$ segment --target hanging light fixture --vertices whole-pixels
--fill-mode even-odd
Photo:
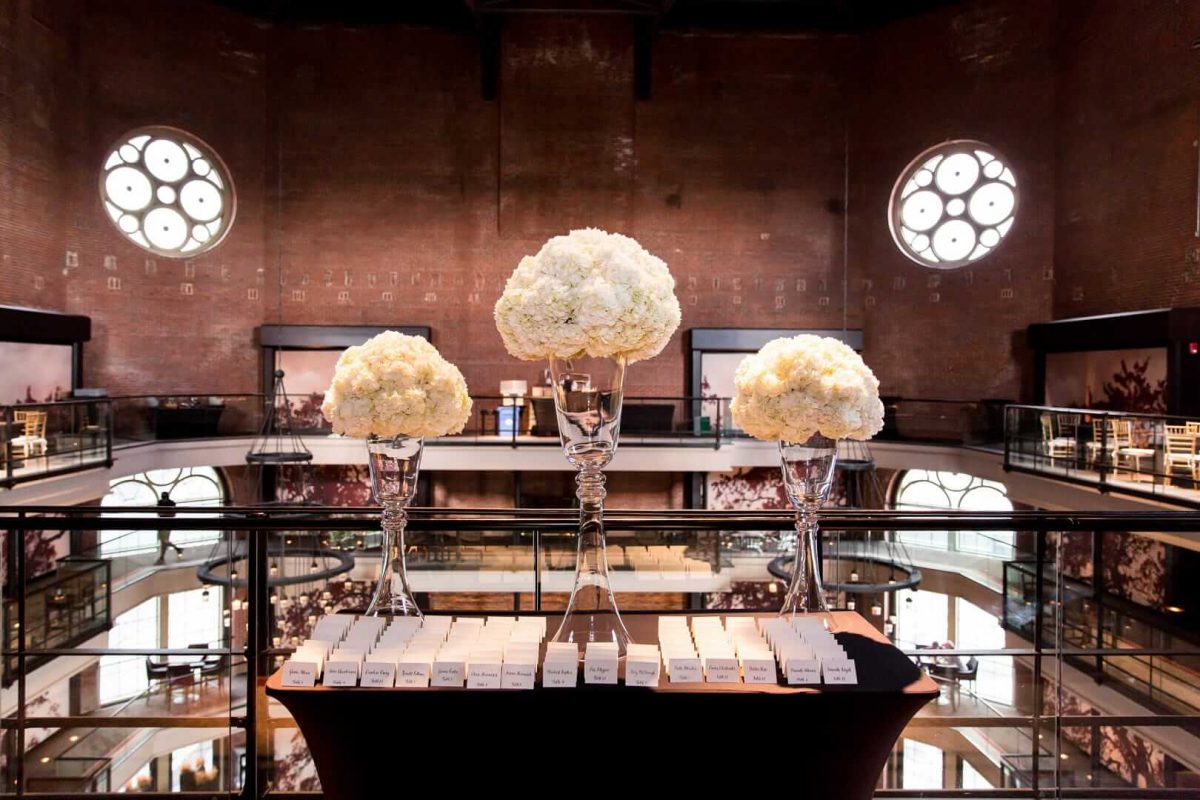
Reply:
[[[288,464],[305,463],[312,460],[312,453],[293,429],[291,423],[291,408],[284,384],[284,371],[275,370],[271,393],[266,400],[263,424],[244,459],[250,464]]]

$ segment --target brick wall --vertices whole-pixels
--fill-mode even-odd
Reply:
[[[10,0],[0,5],[0,195],[0,303],[56,310],[65,308],[64,229],[68,220],[60,202],[60,177],[64,168],[60,131],[66,120],[65,98],[70,92],[71,47],[77,5],[69,0],[58,3],[30,0]]]
[[[1051,310],[1054,227],[1054,80],[1055,13],[1053,3],[1023,3],[1018,0],[979,0],[889,26],[862,39],[858,59],[863,68],[853,97],[856,115],[851,150],[850,259],[862,269],[867,360],[879,375],[885,392],[916,398],[1020,398],[1030,360],[1021,346],[1019,333],[1030,323],[1048,319]],[[907,164],[922,151],[946,139],[979,139],[994,146],[1009,159],[1020,186],[1021,205],[1017,222],[998,250],[976,264],[952,271],[935,270],[912,263],[894,246],[887,223],[888,200],[894,183]]]
[[[1058,56],[1058,82],[1056,220],[1054,313],[1058,318],[1166,307],[1200,305],[1200,241],[1197,237],[1197,138],[1200,134],[1200,54],[1192,47],[1200,28],[1200,4],[1138,1],[1071,0],[1064,4]]]
[[[502,35],[499,101],[482,101],[476,40],[468,35],[405,29],[321,29],[285,32],[272,82],[281,177],[281,318],[288,323],[430,324],[438,347],[461,367],[476,393],[495,393],[502,378],[538,379],[542,365],[517,363],[505,353],[491,317],[491,308],[520,257],[536,251],[549,235],[590,224],[630,233],[670,264],[684,308],[683,326],[831,327],[842,325],[840,282],[841,217],[826,207],[842,193],[841,40],[778,37],[763,40],[664,34],[656,44],[652,101],[635,102],[632,84],[632,27],[625,19],[518,19],[506,23]],[[685,352],[681,332],[658,359],[629,371],[632,391],[643,394],[683,393]]]
[[[259,383],[253,329],[262,322],[426,324],[478,393],[494,392],[501,378],[537,379],[541,365],[516,363],[503,352],[490,310],[514,264],[555,232],[591,222],[630,233],[668,261],[678,281],[684,327],[662,356],[629,372],[634,394],[684,391],[684,330],[700,326],[865,327],[868,357],[889,393],[917,396],[1018,397],[1028,377],[1020,330],[1052,316],[1196,302],[1200,252],[1194,250],[1196,91],[1189,37],[1199,11],[1187,4],[1070,0],[1061,4],[974,0],[858,36],[745,35],[663,32],[654,40],[651,99],[633,99],[633,27],[621,18],[510,17],[502,25],[498,100],[481,99],[478,40],[471,34],[396,26],[273,28],[195,0],[91,3],[15,0],[0,9],[0,169],[7,200],[0,212],[0,301],[91,314],[96,334],[87,356],[87,382],[117,391],[251,391]],[[237,221],[219,249],[187,262],[150,258],[120,238],[104,218],[95,183],[106,146],[132,127],[152,123],[182,126],[212,144],[230,166],[238,193]],[[895,250],[886,226],[886,198],[899,171],[921,150],[948,137],[978,137],[998,147],[1013,163],[1023,191],[1021,217],[1000,251],[974,267],[944,274],[912,264]],[[1147,54],[1129,68],[1115,50]],[[849,158],[849,214],[842,212]]]

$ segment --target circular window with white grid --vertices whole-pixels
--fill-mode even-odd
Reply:
[[[889,204],[889,222],[896,245],[909,258],[922,265],[940,269],[953,269],[979,260],[993,251],[1012,228],[1018,203],[1017,182],[1008,162],[994,147],[975,140],[957,140],[941,144],[923,152],[908,165],[895,184]]]
[[[165,257],[190,257],[211,249],[220,243],[232,225],[235,208],[234,193],[228,170],[217,154],[203,141],[179,129],[158,126],[138,129],[125,135],[110,150],[106,157],[100,181],[101,196],[109,219],[125,237],[147,251]]]

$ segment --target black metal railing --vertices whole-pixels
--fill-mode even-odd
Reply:
[[[113,464],[113,450],[163,441],[255,436],[262,428],[268,397],[260,393],[160,393],[151,395],[127,395],[0,407],[0,489],[33,481]],[[633,396],[625,398],[622,416],[622,440],[628,446],[695,446],[717,448],[744,435],[733,423],[729,408],[731,398],[713,397]],[[885,397],[885,427],[880,440],[994,447],[1000,449],[1003,441],[1003,401],[974,401]],[[429,441],[430,446],[462,444],[517,447],[554,445],[559,440],[552,398],[527,396],[517,399],[500,395],[474,395],[474,412],[462,433]],[[287,414],[292,429],[301,436],[326,436],[332,431],[320,411],[320,395],[293,395]],[[34,436],[31,449],[22,438],[30,412],[45,414],[45,435]]]
[[[11,488],[20,483],[112,464],[112,406],[105,400],[67,400],[47,403],[33,403],[0,407],[0,487]]]
[[[1094,487],[1103,492],[1113,492],[1200,508],[1200,420],[1184,417],[1043,406],[1011,405],[1005,409],[1004,468]]]
[[[111,582],[110,565],[107,560],[76,557],[65,557],[57,560],[54,572],[28,583],[23,597],[24,615],[20,615],[19,600],[5,595],[3,603],[3,633],[4,651],[2,684],[7,688],[16,678],[20,665],[15,655],[22,631],[26,642],[36,649],[69,648],[109,628],[111,621]],[[48,658],[35,658],[26,660],[26,671],[45,664]]]
[[[93,531],[119,529],[222,530],[223,540],[213,552],[241,554],[239,584],[224,596],[231,623],[222,642],[204,649],[121,649],[50,646],[27,635],[32,582],[27,581],[23,548],[17,548],[7,593],[16,606],[17,634],[7,655],[26,668],[16,670],[16,711],[3,720],[7,788],[18,797],[29,795],[26,732],[38,728],[209,729],[220,738],[225,757],[221,791],[205,791],[206,797],[313,797],[311,792],[277,790],[273,731],[292,729],[287,717],[267,716],[260,683],[290,649],[279,633],[286,616],[270,578],[280,562],[272,557],[271,542],[374,528],[379,523],[375,508],[285,508],[227,507],[219,521],[181,507],[174,518],[130,516],[145,509],[34,507],[0,507],[0,530],[11,536],[30,530],[70,530],[85,539]],[[1007,659],[1028,673],[1030,689],[1021,706],[1000,717],[983,707],[971,714],[920,716],[912,729],[1006,731],[1012,744],[1002,759],[1008,787],[994,790],[907,790],[888,785],[879,797],[1195,797],[1192,789],[1091,783],[1078,786],[1059,756],[1076,746],[1066,734],[1076,730],[1176,731],[1188,736],[1200,735],[1200,714],[1080,714],[1062,701],[1063,672],[1069,659],[1151,657],[1176,662],[1200,656],[1200,648],[1181,641],[1158,647],[1080,647],[1068,639],[1062,607],[1069,595],[1063,581],[1049,580],[1061,571],[1047,539],[1052,532],[1168,532],[1196,534],[1198,524],[1194,514],[1167,512],[1134,514],[1016,512],[968,514],[831,511],[822,518],[827,535],[853,536],[856,532],[915,530],[1018,531],[1030,575],[1028,590],[1033,609],[1028,626],[1019,629],[1025,641],[998,649],[943,649],[945,656]],[[149,708],[112,718],[76,713],[41,715],[27,707],[27,679],[38,658],[101,658],[115,655],[213,655],[227,658],[225,678],[249,689],[250,703],[235,702],[232,690],[216,714],[161,712]],[[436,536],[449,540],[499,534],[529,548],[534,579],[520,590],[536,612],[543,599],[536,586],[545,570],[544,551],[569,542],[578,514],[570,509],[529,511],[412,509],[410,528],[414,541]],[[794,521],[790,513],[771,511],[736,512],[611,510],[606,517],[614,541],[637,547],[656,537],[683,542],[697,553],[720,548],[721,538],[738,531],[787,531]],[[687,613],[713,613],[688,608],[703,605],[694,598],[679,608]],[[60,791],[38,795],[47,798],[78,797],[77,793]],[[232,759],[244,747],[245,771]],[[440,603],[439,612],[462,610]],[[928,654],[912,650],[915,659]]]

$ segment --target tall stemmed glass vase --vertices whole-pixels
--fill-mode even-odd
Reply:
[[[555,404],[563,449],[568,462],[578,470],[576,481],[580,512],[575,578],[566,612],[552,641],[591,642],[615,642],[623,657],[630,637],[621,618],[611,589],[603,515],[603,503],[606,496],[604,468],[612,459],[617,448],[623,395],[624,358],[581,357],[570,359],[550,359]]]
[[[796,513],[797,540],[794,567],[790,585],[784,600],[780,615],[792,615],[798,613],[822,613],[827,627],[832,627],[832,620],[825,598],[821,577],[818,544],[819,531],[818,512],[828,498],[835,473],[838,441],[816,434],[803,442],[790,442],[780,441],[779,445],[783,478],[787,493]]]
[[[372,490],[374,500],[382,506],[383,562],[379,579],[367,611],[368,615],[422,616],[414,599],[407,579],[404,536],[407,519],[407,507],[415,496],[423,447],[423,438],[400,435],[392,438],[370,437],[367,442]]]

